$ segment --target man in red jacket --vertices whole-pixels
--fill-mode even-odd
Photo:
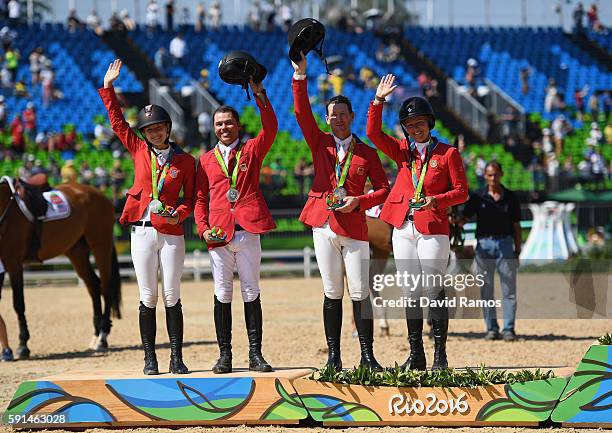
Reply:
[[[221,106],[213,113],[213,123],[218,142],[214,148],[200,157],[197,169],[197,195],[194,213],[200,236],[208,245],[215,288],[214,305],[214,317],[220,357],[213,367],[213,373],[228,373],[232,371],[231,332],[232,325],[231,308],[234,266],[238,269],[245,314],[245,319],[249,342],[249,369],[255,371],[272,371],[272,367],[266,362],[261,353],[262,337],[262,314],[259,283],[261,254],[260,234],[274,229],[275,225],[259,186],[259,180],[262,163],[274,140],[278,129],[276,117],[262,83],[251,82],[250,86],[261,113],[262,129],[258,135],[242,144],[240,138],[241,125],[237,111],[230,106]]]
[[[420,284],[416,287],[403,287],[405,296],[418,302],[406,307],[406,315],[411,353],[404,367],[423,370],[427,367],[422,338],[423,315],[420,305],[423,298],[418,296],[424,290],[429,300],[443,301],[445,297],[444,288],[436,285],[436,276],[442,274],[447,266],[450,252],[448,215],[447,208],[465,202],[469,196],[462,159],[458,151],[453,147],[439,142],[430,134],[435,124],[435,117],[431,106],[425,98],[415,96],[405,100],[400,108],[399,121],[406,137],[400,140],[382,132],[382,111],[385,98],[395,90],[395,77],[390,74],[383,77],[377,89],[375,99],[370,105],[366,134],[379,149],[396,162],[398,169],[396,181],[383,207],[380,218],[394,226],[392,241],[397,272],[425,277],[426,284]],[[430,308],[435,348],[432,370],[447,368],[448,363],[445,350],[448,326],[448,308],[442,304]]]
[[[383,370],[373,355],[373,315],[369,292],[369,246],[365,210],[384,202],[389,192],[389,184],[376,150],[368,146],[351,133],[351,127],[354,117],[350,101],[344,96],[337,96],[328,101],[326,121],[332,130],[331,134],[321,131],[316,124],[308,98],[306,75],[307,62],[302,53],[302,58],[298,64],[292,62],[295,72],[293,76],[293,92],[296,118],[312,154],[315,173],[311,191],[299,220],[312,227],[315,252],[324,287],[323,315],[326,338],[329,351],[327,365],[341,370],[340,340],[342,321],[342,300],[344,292],[344,274],[346,274],[361,351],[361,365],[377,370]],[[368,176],[371,180],[374,191],[364,195],[364,186]]]

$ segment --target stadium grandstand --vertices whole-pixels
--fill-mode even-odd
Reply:
[[[2,154],[0,175],[25,177],[37,171],[47,171],[53,184],[72,174],[80,182],[93,184],[105,190],[120,211],[125,188],[132,183],[132,164],[113,135],[97,92],[106,68],[114,58],[122,58],[126,66],[118,82],[126,117],[132,123],[138,108],[151,100],[169,107],[178,131],[177,141],[196,156],[215,144],[210,115],[217,103],[237,107],[247,134],[256,135],[260,127],[254,104],[240,87],[224,84],[216,72],[218,61],[231,49],[250,51],[269,70],[265,83],[279,120],[279,134],[264,164],[261,181],[270,205],[278,209],[300,208],[311,177],[310,154],[295,120],[290,89],[291,65],[287,55],[287,25],[304,5],[287,3],[277,11],[265,2],[244,5],[249,11],[243,22],[227,24],[221,17],[223,4],[176,7],[171,24],[161,1],[152,12],[150,2],[142,2],[145,19],[142,23],[130,18],[128,11],[115,11],[108,26],[94,13],[82,18],[71,12],[65,22],[37,21],[27,10],[26,1],[18,18],[6,14],[0,30],[4,59],[0,75],[0,146]],[[324,21],[328,27],[324,48],[331,74],[327,75],[324,63],[311,54],[309,58],[309,90],[317,119],[324,126],[325,101],[339,92],[351,98],[355,113],[354,131],[364,140],[367,109],[382,74],[391,73],[399,77],[400,88],[386,104],[383,120],[385,129],[401,137],[396,112],[404,97],[421,93],[430,98],[438,116],[435,132],[440,139],[460,147],[471,189],[482,186],[485,162],[496,158],[504,167],[506,186],[519,192],[523,202],[542,201],[565,189],[600,191],[612,189],[612,126],[610,120],[612,77],[612,38],[601,20],[586,13],[573,15],[573,28],[516,26],[425,26],[408,13],[405,25],[382,11],[359,12],[355,9]],[[391,178],[396,168],[387,160],[383,161]],[[609,219],[593,222],[604,226]]]

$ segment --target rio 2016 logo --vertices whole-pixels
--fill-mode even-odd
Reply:
[[[466,394],[462,393],[458,398],[448,400],[440,399],[433,393],[429,393],[425,395],[426,403],[419,399],[412,399],[408,396],[400,394],[394,394],[389,400],[389,412],[391,415],[414,414],[419,414],[423,413],[440,415],[457,413],[462,414],[466,413],[469,409],[468,401],[465,401]]]

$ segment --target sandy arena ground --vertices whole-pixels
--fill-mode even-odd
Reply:
[[[31,335],[30,346],[32,356],[31,360],[0,364],[0,410],[4,410],[20,382],[48,375],[68,372],[72,370],[101,370],[142,369],[142,360],[137,323],[138,290],[134,283],[123,284],[123,319],[115,320],[109,340],[111,347],[106,354],[93,354],[86,350],[92,334],[90,301],[85,288],[76,286],[31,288],[26,290],[26,303]],[[485,365],[490,366],[575,366],[594,339],[612,328],[611,320],[518,320],[516,329],[520,337],[516,343],[483,341],[483,325],[480,320],[453,320],[450,326],[448,349],[450,365],[456,367]],[[320,367],[326,358],[322,320],[322,287],[320,279],[275,279],[262,279],[264,319],[264,355],[273,366]],[[188,282],[183,285],[182,292],[185,320],[185,362],[193,370],[209,370],[218,355],[212,315],[213,303],[212,281],[208,280],[201,283]],[[382,365],[392,365],[395,361],[402,362],[408,357],[405,321],[393,320],[391,324],[391,337],[375,339],[375,353]],[[234,367],[246,367],[248,350],[240,293],[236,287],[233,309]],[[358,341],[352,337],[351,308],[349,298],[345,297],[344,323],[342,346],[344,366],[351,366],[359,361]],[[11,345],[16,349],[18,329],[10,298],[10,288],[4,287],[0,311],[7,323]],[[158,356],[161,371],[167,368],[169,352],[163,308],[158,308]],[[235,427],[231,428],[215,428],[215,432],[275,432],[330,431],[322,428],[311,429],[276,427]],[[423,427],[407,428],[387,428],[350,428],[348,432],[440,432],[450,430]],[[537,288],[554,282],[542,274],[521,275],[520,285]],[[481,433],[543,431],[523,428],[460,428],[452,431]],[[432,342],[426,339],[426,350],[431,364]],[[189,433],[211,429],[199,428],[180,429]],[[122,431],[162,431],[157,429],[126,429]],[[574,429],[556,429],[566,433]],[[0,427],[0,431],[9,431],[8,427]]]

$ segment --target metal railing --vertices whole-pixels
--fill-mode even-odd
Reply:
[[[480,135],[484,138],[487,138],[489,126],[487,109],[479,102],[466,92],[462,90],[456,81],[449,78],[447,81],[447,106],[458,115]]]
[[[212,114],[221,104],[198,82],[192,79],[191,84],[194,90],[191,97],[191,103],[192,111],[196,116],[200,113],[207,111]]]
[[[487,104],[490,112],[496,115],[497,119],[503,119],[503,117],[512,114],[515,116],[516,124],[516,130],[511,132],[521,137],[525,135],[526,127],[526,114],[524,108],[516,101],[490,80],[485,77],[485,82],[489,89],[489,93],[487,96]]]
[[[283,273],[297,273],[309,279],[318,268],[316,260],[313,260],[314,250],[308,246],[300,250],[271,250],[262,252],[261,272],[266,274]],[[24,273],[24,280],[30,282],[65,281],[74,281],[82,283],[72,267],[68,258],[62,256],[46,261],[42,264],[29,267]],[[208,252],[202,252],[198,250],[185,256],[183,275],[183,279],[192,279],[197,282],[201,281],[204,277],[212,274]],[[125,278],[135,279],[135,273],[130,255],[119,255],[118,260],[120,267],[120,275]],[[91,264],[95,266],[94,257],[90,257]]]
[[[173,132],[180,141],[184,140],[186,133],[185,116],[184,111],[171,95],[169,86],[163,85],[155,79],[149,79],[149,98],[152,104],[160,106],[167,110],[172,120],[172,126]]]

